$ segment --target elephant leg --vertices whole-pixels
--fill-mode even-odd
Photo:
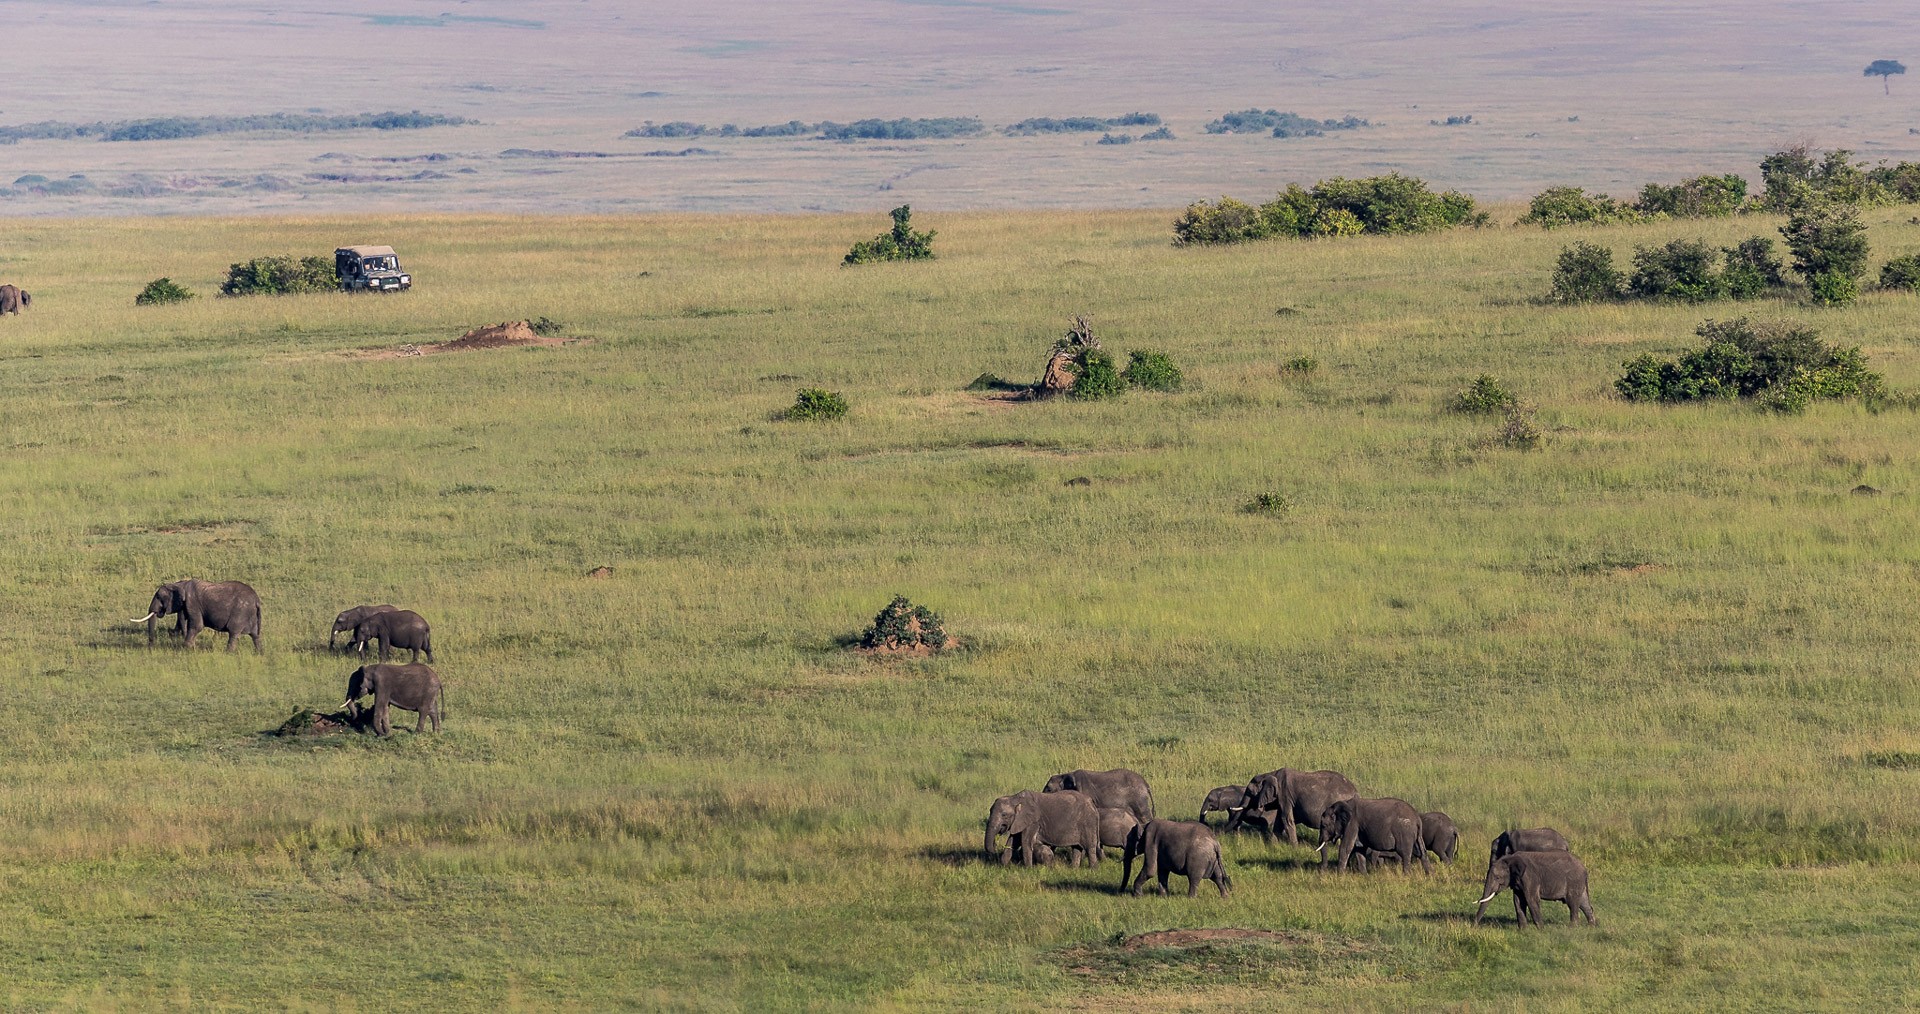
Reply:
[[[1570,927],[1576,926],[1577,922],[1578,912],[1574,901],[1567,898],[1564,902],[1568,908],[1569,922]]]
[[[427,720],[427,710],[424,706],[417,714],[415,733],[418,734],[424,733]]]
[[[1597,924],[1597,920],[1594,915],[1590,903],[1590,899],[1584,888],[1579,895],[1579,905],[1581,910],[1585,916],[1589,925],[1593,925]]]
[[[418,648],[411,648],[410,664],[417,664],[420,657],[420,652]]]
[[[1199,886],[1203,879],[1196,871],[1188,876],[1189,886],[1188,896],[1191,898],[1197,897]]]
[[[379,638],[379,644],[378,657],[382,663],[388,662],[390,658],[391,643],[385,638]]]
[[[238,635],[236,631],[228,630],[229,638],[228,643],[225,650],[230,653],[234,650]]]
[[[425,649],[425,653],[428,664],[434,664],[434,657],[430,642],[429,642]]]
[[[1526,906],[1536,928],[1544,928],[1542,906],[1537,887],[1530,886],[1526,893]]]
[[[1171,873],[1171,869],[1162,869],[1157,876],[1157,891],[1160,896],[1169,896],[1169,880]]]
[[[1516,918],[1516,924],[1518,928],[1524,929],[1528,923],[1525,911],[1525,901],[1520,891],[1516,890],[1513,893],[1513,900]]]
[[[1287,840],[1290,845],[1298,845],[1298,837],[1297,826],[1292,813],[1292,805],[1282,806],[1277,814],[1279,818]],[[1275,840],[1272,822],[1268,823],[1267,839],[1270,844]]]
[[[186,647],[191,650],[197,647],[197,639],[203,628],[201,624],[193,623],[183,627],[182,632]]]
[[[1431,876],[1433,872],[1433,867],[1428,857],[1426,848],[1420,843],[1415,843],[1414,848],[1424,873]]]
[[[260,635],[257,633],[249,635],[253,646],[253,651],[257,654],[262,651]]]

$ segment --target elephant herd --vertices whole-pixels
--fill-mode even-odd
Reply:
[[[338,634],[348,631],[347,649],[364,655],[367,642],[377,642],[380,663],[361,666],[349,675],[343,709],[356,719],[360,718],[360,699],[373,696],[372,725],[378,735],[391,735],[390,707],[417,712],[416,732],[423,732],[429,720],[437,733],[441,725],[442,684],[430,664],[434,661],[430,625],[418,613],[386,604],[353,607],[336,615],[327,647],[334,648]],[[261,650],[261,603],[255,589],[241,581],[212,582],[189,579],[161,585],[154,594],[147,615],[130,622],[146,625],[149,647],[156,643],[156,621],[169,615],[177,617],[174,630],[191,650],[204,629],[228,635],[227,650],[232,651],[239,636],[250,636],[255,652]],[[409,664],[387,664],[394,648],[412,651]],[[418,664],[423,651],[429,664]]]
[[[1269,845],[1283,835],[1289,844],[1299,844],[1299,827],[1316,830],[1322,872],[1335,845],[1342,873],[1352,860],[1360,872],[1394,859],[1405,873],[1416,859],[1430,874],[1429,851],[1449,864],[1456,856],[1460,832],[1445,812],[1420,812],[1400,798],[1362,798],[1353,782],[1338,772],[1283,768],[1256,776],[1244,785],[1221,786],[1206,794],[1196,822],[1157,818],[1149,785],[1138,772],[1124,768],[1105,771],[1079,770],[1051,777],[1041,791],[1026,790],[997,798],[988,812],[984,851],[1006,866],[1017,852],[1023,865],[1050,864],[1057,849],[1068,849],[1073,864],[1099,865],[1106,847],[1123,851],[1122,889],[1126,888],[1135,856],[1144,861],[1131,893],[1138,897],[1151,879],[1165,895],[1169,874],[1187,877],[1189,898],[1196,895],[1202,880],[1212,880],[1223,899],[1232,891],[1217,837],[1205,816],[1214,811],[1227,813],[1226,832],[1250,823],[1260,827]],[[1543,925],[1541,901],[1561,901],[1568,906],[1570,924],[1582,913],[1590,924],[1596,922],[1588,895],[1588,873],[1561,834],[1550,827],[1504,831],[1493,840],[1485,888],[1472,921],[1480,923],[1488,903],[1502,891],[1512,890],[1518,925]]]

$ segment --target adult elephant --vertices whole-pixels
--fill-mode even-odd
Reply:
[[[228,633],[227,651],[232,651],[238,635],[251,636],[255,652],[260,651],[261,607],[258,595],[249,585],[238,581],[214,582],[188,579],[162,585],[155,592],[147,615],[130,622],[146,624],[149,646],[155,643],[155,625],[158,618],[174,614],[178,617],[176,631],[182,634],[187,648],[194,649],[197,636],[205,629]]]
[[[1032,866],[1042,851],[1058,847],[1069,847],[1078,850],[1073,860],[1076,867],[1085,856],[1097,867],[1101,857],[1099,818],[1092,801],[1082,793],[1070,791],[1048,794],[1025,790],[995,800],[988,817],[984,850],[989,855],[995,853],[998,835],[1007,833],[1009,849],[998,856],[1002,865],[1009,863],[1009,853],[1017,848],[1023,865]]]
[[[1440,811],[1421,812],[1422,840],[1425,848],[1443,862],[1451,863],[1456,855],[1459,833],[1457,827],[1448,815]]]
[[[428,665],[412,665],[373,664],[361,667],[349,675],[343,707],[355,720],[360,717],[359,699],[371,695],[374,699],[371,725],[379,736],[392,736],[389,709],[395,707],[416,712],[418,716],[414,732],[422,734],[429,719],[436,734],[440,731],[443,688],[438,676]]]
[[[385,612],[377,612],[364,617],[355,627],[350,646],[357,647],[363,654],[368,640],[377,640],[379,644],[379,657],[382,662],[388,661],[392,648],[408,649],[413,653],[410,662],[417,662],[423,650],[428,663],[434,663],[430,626],[419,614],[410,610],[398,609]]]
[[[361,621],[367,617],[377,613],[394,612],[398,608],[390,604],[362,605],[343,611],[336,616],[329,638],[329,649],[335,648],[335,637],[340,633],[354,631]]]
[[[1129,810],[1107,807],[1097,807],[1100,840],[1103,848],[1117,848],[1125,850],[1130,835],[1140,823]]]
[[[1326,807],[1320,819],[1322,841],[1318,849],[1323,871],[1328,860],[1327,846],[1337,841],[1339,845],[1339,868],[1343,873],[1357,847],[1368,851],[1362,854],[1362,869],[1367,854],[1384,854],[1397,856],[1404,872],[1416,856],[1426,873],[1433,872],[1422,837],[1422,823],[1419,813],[1403,800],[1392,798],[1367,799],[1353,798],[1337,800]]]
[[[1560,832],[1548,827],[1527,829],[1511,829],[1503,832],[1495,838],[1491,846],[1490,861],[1495,861],[1507,855],[1522,852],[1569,851],[1568,842]]]
[[[1276,828],[1283,830],[1289,844],[1298,844],[1297,825],[1303,825],[1322,832],[1322,843],[1327,839],[1319,820],[1327,807],[1337,800],[1357,798],[1357,787],[1339,772],[1329,770],[1309,771],[1283,768],[1254,777],[1246,786],[1244,807],[1227,822],[1226,830],[1233,831],[1252,816],[1268,816],[1267,840],[1272,843]]]
[[[30,294],[11,284],[0,284],[0,316],[9,313],[17,314],[32,303]]]
[[[1584,913],[1590,925],[1597,923],[1589,899],[1587,870],[1578,858],[1568,851],[1521,852],[1508,854],[1491,862],[1487,876],[1484,896],[1480,901],[1473,920],[1476,925],[1480,922],[1487,904],[1502,890],[1513,890],[1517,925],[1524,929],[1530,916],[1537,927],[1545,928],[1540,904],[1544,900],[1562,901],[1569,909],[1569,926],[1576,924],[1576,913]]]
[[[1077,791],[1088,795],[1098,807],[1126,809],[1141,823],[1154,818],[1154,805],[1148,783],[1139,773],[1130,769],[1118,768],[1105,771],[1078,770],[1053,776],[1045,784],[1043,792]]]
[[[1230,878],[1226,875],[1218,841],[1212,829],[1203,823],[1155,819],[1137,827],[1130,833],[1124,857],[1121,887],[1125,889],[1132,861],[1136,855],[1144,857],[1142,866],[1131,890],[1134,896],[1140,896],[1149,880],[1157,880],[1156,888],[1162,896],[1168,894],[1167,880],[1171,874],[1187,877],[1189,898],[1196,896],[1201,880],[1213,880],[1222,898],[1228,897],[1231,890]]]

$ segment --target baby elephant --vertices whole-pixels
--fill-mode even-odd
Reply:
[[[1126,809],[1105,807],[1097,807],[1100,841],[1103,848],[1111,847],[1125,850],[1129,836],[1140,824],[1131,812]]]
[[[349,676],[343,709],[356,718],[360,716],[359,699],[369,695],[374,697],[372,717],[375,734],[390,737],[393,732],[388,710],[393,707],[414,711],[419,715],[414,732],[421,733],[430,717],[435,733],[441,729],[442,683],[430,666],[415,664],[372,664],[357,669]]]
[[[1199,821],[1204,824],[1208,813],[1218,811],[1228,815],[1229,821],[1243,810],[1248,801],[1246,789],[1242,784],[1217,787],[1208,793],[1199,812]],[[1251,815],[1247,815],[1245,819],[1256,819]]]
[[[1425,848],[1444,862],[1451,863],[1456,855],[1459,833],[1457,827],[1448,815],[1439,811],[1421,812],[1422,840]]]
[[[1148,880],[1157,878],[1157,890],[1162,895],[1168,894],[1168,877],[1175,874],[1188,878],[1189,898],[1197,895],[1199,882],[1212,879],[1223,899],[1230,895],[1231,882],[1225,871],[1218,841],[1213,830],[1203,823],[1153,818],[1130,832],[1123,861],[1123,889],[1134,855],[1143,856],[1143,863],[1132,888],[1132,895],[1140,897]]]
[[[1537,927],[1544,927],[1540,905],[1543,900],[1560,900],[1569,908],[1569,926],[1576,924],[1576,911],[1585,915],[1589,924],[1597,924],[1588,895],[1588,874],[1583,864],[1572,853],[1565,851],[1523,852],[1512,853],[1492,861],[1487,875],[1485,896],[1481,899],[1473,921],[1477,926],[1484,914],[1486,906],[1501,890],[1513,890],[1518,927],[1524,928],[1530,916]]]
[[[1523,830],[1509,830],[1501,833],[1492,843],[1490,861],[1497,860],[1506,855],[1519,852],[1569,851],[1569,846],[1565,838],[1555,829],[1543,827]]]
[[[428,664],[434,661],[429,624],[418,614],[409,609],[374,613],[363,617],[355,627],[351,642],[364,654],[366,641],[376,640],[380,641],[379,656],[382,662],[388,661],[392,648],[410,649],[413,653],[410,662],[418,662],[420,654],[424,650]]]
[[[329,649],[334,649],[336,636],[343,632],[352,633],[363,619],[373,614],[396,611],[397,607],[390,604],[362,605],[343,611],[336,616],[329,638]]]

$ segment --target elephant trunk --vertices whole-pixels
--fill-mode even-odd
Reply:
[[[151,646],[155,643],[156,631],[156,617],[151,611],[145,620],[149,645]]]
[[[983,853],[988,856],[992,856],[995,851],[995,847],[999,833],[996,825],[991,820],[987,826]]]

